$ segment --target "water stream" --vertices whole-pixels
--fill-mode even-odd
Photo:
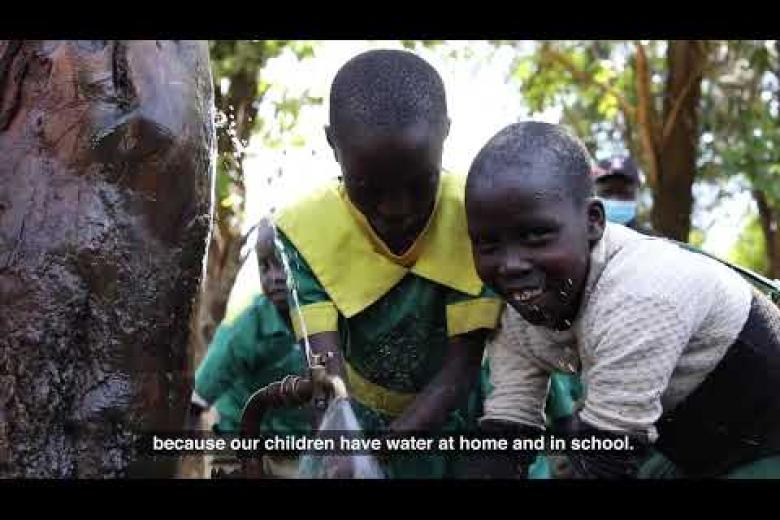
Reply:
[[[338,455],[306,454],[302,457],[299,467],[298,478],[344,478],[377,479],[384,478],[384,474],[375,458],[369,455]],[[325,413],[319,430],[316,435],[320,437],[334,432],[355,433],[359,435],[362,430],[349,400],[344,398],[336,398],[331,401]],[[313,365],[311,346],[308,340],[308,333],[301,308],[297,285],[291,271],[290,260],[285,251],[276,226],[274,226],[274,242],[279,254],[287,276],[287,282],[292,298],[293,311],[299,319],[308,366]]]

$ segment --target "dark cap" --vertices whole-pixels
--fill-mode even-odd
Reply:
[[[621,157],[620,156],[605,160],[599,161],[597,166],[594,168],[593,173],[594,180],[598,180],[602,178],[613,176],[622,176],[638,184],[640,180],[639,172],[635,163],[630,157]]]

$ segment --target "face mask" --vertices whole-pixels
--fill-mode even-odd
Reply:
[[[626,224],[636,217],[636,213],[637,205],[636,201],[627,201],[601,198],[601,200],[604,206],[607,220],[616,223],[625,225]]]

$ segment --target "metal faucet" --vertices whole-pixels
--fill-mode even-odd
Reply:
[[[308,402],[312,403],[317,417],[323,414],[332,400],[349,397],[344,379],[336,375],[329,374],[324,363],[324,355],[312,354],[308,377],[289,375],[258,390],[248,400],[243,410],[240,425],[241,436],[253,437],[258,435],[260,421],[268,409],[302,406]],[[251,454],[242,454],[242,473],[245,478],[263,478],[262,461]]]

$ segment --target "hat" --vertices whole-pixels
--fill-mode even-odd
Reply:
[[[606,177],[615,176],[622,176],[636,183],[640,183],[640,179],[639,172],[635,163],[630,157],[614,157],[610,159],[599,161],[597,166],[593,169],[593,176],[596,181]]]

